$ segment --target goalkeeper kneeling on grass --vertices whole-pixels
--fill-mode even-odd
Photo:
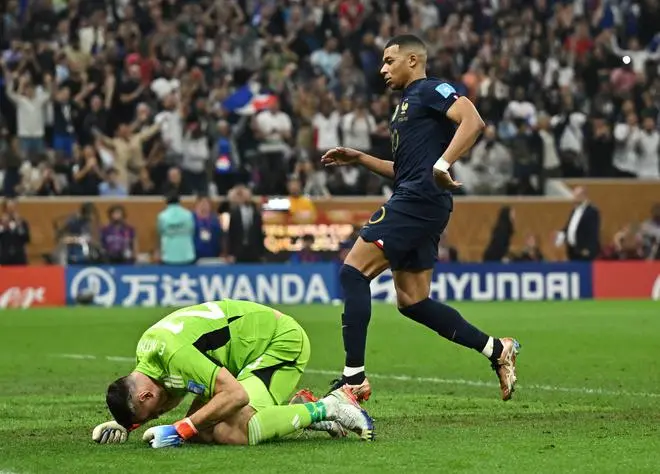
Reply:
[[[266,306],[250,302],[225,299],[177,310],[147,329],[139,341],[136,352],[137,364],[133,372],[108,386],[106,401],[115,420],[97,425],[91,437],[98,443],[124,443],[129,432],[175,408],[189,392],[197,395],[185,418],[173,424],[151,427],[144,432],[143,440],[155,448],[181,445],[184,441],[223,444],[253,445],[306,429],[329,432],[333,436],[345,436],[350,430],[365,440],[372,440],[374,435],[373,421],[359,405],[349,389],[342,388],[317,401],[308,391],[301,391],[288,403],[309,360],[310,346],[305,330],[292,318]]]

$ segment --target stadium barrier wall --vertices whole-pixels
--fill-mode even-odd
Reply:
[[[277,264],[263,265],[195,266],[172,267],[160,266],[0,267],[0,308],[76,305],[87,297],[89,303],[101,306],[180,306],[224,298],[247,299],[268,304],[293,304],[332,303],[341,299],[337,265],[332,263],[300,265]],[[437,266],[431,285],[431,297],[449,301],[522,301],[630,298],[660,300],[660,261],[650,262],[605,262],[587,263],[443,264]],[[373,301],[395,303],[396,299],[391,273],[385,272],[371,283]]]
[[[499,209],[503,206],[510,206],[516,211],[516,231],[512,243],[512,250],[516,251],[523,246],[527,234],[537,235],[545,260],[554,261],[565,260],[565,250],[554,246],[554,232],[565,225],[574,204],[569,198],[527,197],[459,197],[455,197],[455,210],[447,231],[450,243],[456,247],[462,262],[481,262],[483,251],[486,247]],[[165,207],[162,198],[130,196],[130,199],[122,198],[77,197],[45,198],[22,198],[19,204],[20,215],[31,225],[32,244],[28,247],[30,262],[39,262],[42,255],[51,251],[55,244],[53,219],[63,220],[77,211],[81,203],[87,201],[92,202],[98,210],[102,224],[106,221],[106,212],[111,205],[122,204],[127,210],[129,223],[136,228],[141,252],[150,252],[157,242],[156,215]],[[660,194],[660,182],[636,180],[566,180],[568,187],[581,186],[586,187],[592,200],[601,210],[601,241],[605,245],[611,242],[612,236],[625,225],[634,222],[640,222],[648,218],[652,204],[658,201]],[[317,224],[363,225],[371,214],[383,204],[384,197],[333,197],[314,199],[318,214]],[[275,229],[286,224],[286,213],[265,212],[264,223]],[[185,197],[183,204],[188,207],[193,207],[194,200]]]

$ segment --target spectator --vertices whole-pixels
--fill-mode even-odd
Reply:
[[[534,134],[526,121],[519,119],[516,122],[516,132],[509,143],[511,154],[514,158],[513,167],[513,177],[512,182],[513,194],[526,195],[542,194],[543,191],[541,182],[542,162],[542,145]]]
[[[162,191],[164,195],[173,194],[179,195],[183,189],[182,177],[181,170],[177,167],[173,167],[168,170],[167,175],[167,181],[163,183],[163,187]]]
[[[244,263],[253,263],[261,261],[265,252],[263,226],[261,213],[252,200],[252,196],[248,188],[243,185],[239,185],[232,190],[236,194],[233,198],[234,203],[229,210],[228,243],[227,250],[229,262]]]
[[[508,261],[511,239],[514,233],[514,227],[515,213],[513,209],[507,206],[503,206],[500,210],[494,227],[493,228],[490,240],[488,245],[484,252],[483,259],[484,262],[499,262]]]
[[[628,225],[616,233],[611,244],[605,247],[599,257],[604,260],[640,260],[644,259],[644,246],[642,235],[632,226]]]
[[[568,259],[574,261],[590,261],[595,259],[600,251],[600,215],[599,211],[589,200],[586,191],[583,187],[576,187],[573,192],[574,198],[577,203],[572,212],[564,229],[557,234],[556,245],[559,246],[565,243],[567,251]]]
[[[339,127],[341,118],[337,110],[334,110],[333,105],[328,99],[322,101],[319,112],[314,115],[312,122],[315,138],[315,148],[320,156],[328,150],[340,145],[339,132]]]
[[[660,260],[660,203],[653,205],[651,212],[651,217],[642,223],[640,229],[640,233],[644,243],[645,252],[645,256],[650,259]]]
[[[23,161],[18,138],[14,137],[9,139],[8,145],[2,152],[5,170],[2,190],[4,196],[12,198],[17,196],[21,182],[20,169]]]
[[[616,124],[614,131],[615,148],[613,158],[614,172],[616,176],[632,178],[637,177],[638,168],[637,167],[637,146],[641,132],[638,126],[638,120],[637,115],[633,112],[629,112],[626,117],[626,122]]]
[[[223,233],[218,216],[212,212],[210,200],[206,197],[199,197],[195,205],[195,253],[197,259],[206,258],[216,258],[220,257],[222,250]]]
[[[79,109],[72,99],[69,87],[63,86],[57,91],[53,107],[54,118],[53,125],[53,148],[56,152],[60,152],[65,158],[72,158],[73,154],[73,147],[76,140],[75,129],[75,125],[78,121]],[[79,102],[82,99],[78,98]]]
[[[135,229],[126,222],[126,212],[123,206],[112,206],[108,211],[108,217],[109,223],[101,231],[101,245],[107,262],[113,264],[131,264],[135,262],[138,254],[138,247]]]
[[[306,223],[314,223],[316,220],[316,208],[313,202],[307,197],[302,195],[302,184],[299,178],[295,176],[291,176],[288,182],[289,198],[289,214],[291,222],[299,224]]]
[[[438,251],[437,260],[441,262],[448,263],[453,263],[458,262],[458,253],[455,247],[451,246],[449,243],[447,233],[443,232],[440,236],[438,247]]]
[[[142,168],[140,171],[139,177],[137,182],[132,185],[130,192],[131,195],[154,195],[158,194],[157,189],[149,174],[148,168]]]
[[[104,175],[99,163],[94,147],[88,145],[82,150],[82,155],[76,159],[72,169],[73,178],[72,189],[72,194],[86,196],[99,195],[100,184],[103,182]]]
[[[99,195],[107,197],[110,196],[121,197],[129,195],[126,189],[119,181],[119,174],[116,168],[109,168],[106,173],[106,180],[99,184]]]
[[[342,142],[343,146],[360,150],[366,152],[371,151],[371,134],[376,131],[376,123],[374,117],[369,112],[363,99],[358,99],[355,103],[355,110],[344,115],[341,120],[341,129],[343,138]]]
[[[205,195],[208,191],[208,184],[209,180],[207,171],[210,157],[210,151],[205,122],[197,118],[187,124],[183,140],[183,160],[181,166],[183,173],[183,193],[189,195],[193,194],[200,195]]]
[[[66,218],[64,225],[55,224],[58,245],[54,252],[55,260],[60,264],[86,264],[100,262],[100,255],[98,243],[99,231],[99,219],[97,210],[93,204],[87,202],[82,204],[78,212],[75,214]]]
[[[297,176],[304,185],[303,193],[308,196],[325,197],[329,197],[330,193],[327,187],[327,177],[319,160],[314,162],[306,159],[297,161],[294,175]]]
[[[525,239],[525,244],[522,250],[513,256],[513,261],[524,262],[541,262],[545,259],[539,247],[539,243],[538,237],[532,234],[528,234]]]
[[[614,141],[611,128],[603,117],[599,116],[594,116],[590,125],[590,128],[586,134],[586,149],[588,150],[589,168],[589,176],[594,177],[609,177],[613,175],[613,163]]]
[[[461,164],[458,169],[463,180],[470,193],[479,194],[505,194],[513,179],[513,160],[507,147],[498,139],[494,125],[489,125],[484,132],[483,139],[473,148],[469,164]]]
[[[552,131],[550,117],[544,113],[538,117],[537,128],[537,132],[540,142],[544,176],[546,178],[555,178],[561,176],[561,162],[558,155],[558,151],[555,137]]]
[[[656,127],[655,117],[651,116],[644,116],[641,131],[638,135],[636,147],[638,154],[638,170],[637,175],[639,178],[656,179],[660,178],[660,134]]]
[[[132,133],[129,123],[121,123],[118,128],[116,136],[113,140],[97,131],[96,135],[102,145],[109,148],[113,155],[113,166],[118,170],[118,181],[126,189],[130,188],[130,185],[136,181],[140,170],[145,164],[142,147],[143,143],[155,135],[160,129],[160,124],[155,124],[144,130],[138,133]]]
[[[158,214],[157,225],[159,240],[158,253],[161,264],[170,265],[188,265],[194,263],[195,259],[195,248],[194,244],[195,230],[195,220],[192,212],[181,206],[179,196],[172,193],[167,195],[166,199],[167,207]]]
[[[30,242],[30,229],[28,223],[21,218],[17,210],[15,199],[6,199],[3,204],[0,214],[0,266],[5,265],[28,265],[26,247]]]
[[[341,60],[341,54],[337,52],[338,42],[336,38],[331,37],[326,40],[323,48],[316,51],[311,55],[310,60],[312,65],[320,69],[321,72],[331,81],[335,79],[338,67]]]
[[[318,254],[313,250],[314,240],[315,242],[314,236],[310,234],[304,234],[301,239],[302,244],[300,250],[293,252],[290,257],[289,262],[293,264],[316,263],[320,261]]]
[[[52,166],[47,163],[40,163],[41,174],[41,178],[36,188],[35,194],[42,197],[49,196],[58,196],[62,194],[63,187],[59,179],[55,175]]]
[[[339,137],[333,124],[316,124],[319,149],[342,143],[391,160],[388,124],[397,97],[387,92],[379,72],[383,46],[394,35],[413,32],[426,40],[429,51],[429,75],[451,80],[458,91],[475,102],[484,119],[494,124],[500,143],[511,150],[519,183],[517,193],[542,193],[546,177],[555,177],[559,157],[562,177],[623,175],[655,178],[640,145],[627,149],[614,122],[624,123],[630,114],[657,117],[658,72],[653,62],[659,57],[655,2],[472,2],[485,8],[467,7],[460,2],[394,2],[394,7],[355,0],[332,2],[305,0],[286,6],[246,2],[222,6],[213,0],[183,6],[175,2],[119,2],[108,14],[100,3],[79,1],[32,4],[24,16],[18,1],[10,0],[3,11],[0,58],[7,81],[0,86],[0,108],[9,133],[20,136],[21,164],[8,172],[10,192],[35,193],[34,186],[20,186],[18,168],[38,182],[41,171],[33,156],[56,152],[55,170],[71,179],[64,193],[77,191],[72,175],[77,146],[94,146],[102,170],[117,167],[122,185],[130,190],[146,164],[155,189],[162,191],[170,167],[177,166],[184,172],[182,192],[215,193],[208,181],[213,180],[220,195],[244,180],[260,194],[286,194],[286,176],[298,166],[291,158],[315,160],[312,121],[321,108],[326,122],[341,116]],[[332,194],[389,193],[390,183],[348,167],[337,170],[315,170],[313,182],[324,182]],[[136,140],[134,136],[150,132],[150,108],[161,126],[161,136]],[[189,135],[191,123],[199,123],[198,130],[209,142]],[[616,140],[612,171],[609,164],[611,136]],[[552,117],[550,127],[534,125],[545,115]],[[361,96],[369,97],[368,112],[361,107]],[[114,146],[96,136],[114,137]],[[184,138],[195,144],[184,151]],[[523,137],[516,123],[525,123]]]
[[[290,151],[288,142],[292,137],[292,122],[288,114],[280,110],[279,100],[271,100],[270,107],[256,115],[253,123],[254,133],[259,142],[258,150],[260,155],[257,165],[257,169],[259,176],[259,182],[258,189],[261,194],[283,194],[283,186],[286,179],[286,160]]]
[[[44,139],[45,131],[45,106],[50,98],[50,88],[52,84],[52,78],[49,74],[45,78],[45,88],[35,85],[32,78],[27,74],[20,75],[17,89],[14,91],[14,76],[5,69],[6,92],[7,96],[16,106],[17,128],[21,152],[27,155],[42,153],[45,149]]]

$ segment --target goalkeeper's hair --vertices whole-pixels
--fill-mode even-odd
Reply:
[[[128,376],[124,376],[111,383],[108,387],[106,398],[106,402],[111,413],[117,423],[128,429],[134,424],[134,407],[131,394],[132,382]]]

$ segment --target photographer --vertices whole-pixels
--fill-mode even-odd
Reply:
[[[30,233],[28,224],[19,215],[16,209],[16,202],[12,199],[7,199],[3,204],[0,214],[0,265],[27,265],[27,254],[25,246],[30,243]]]

